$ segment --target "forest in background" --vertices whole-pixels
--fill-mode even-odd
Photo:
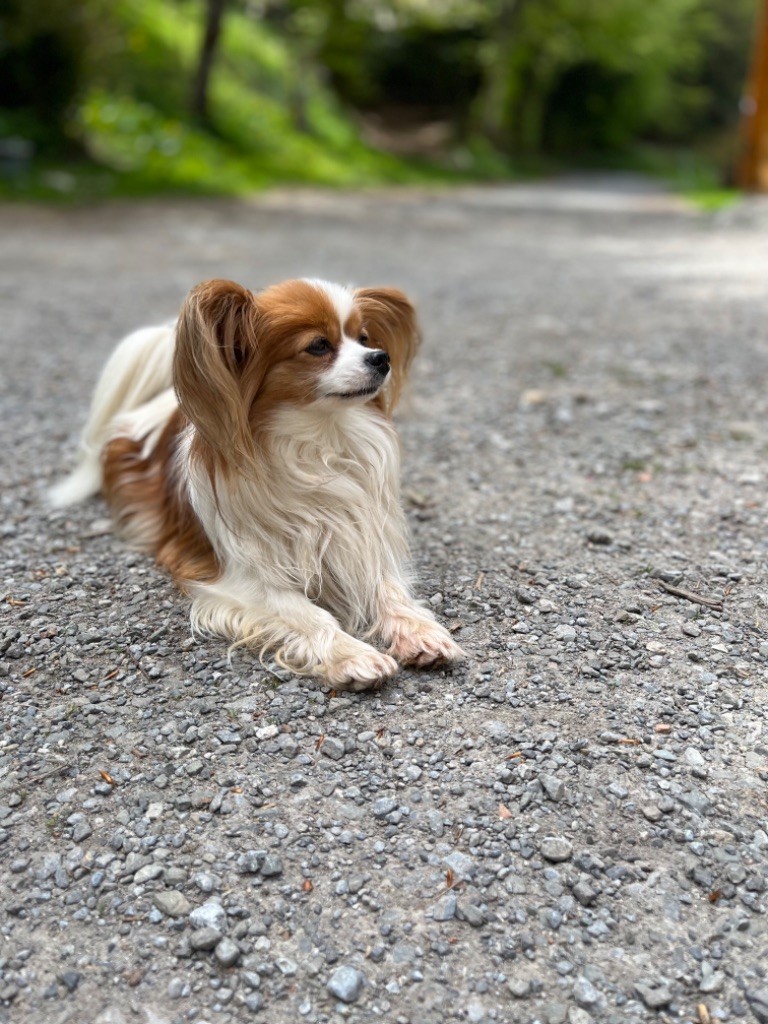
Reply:
[[[243,193],[278,182],[350,185],[509,177],[571,167],[632,167],[665,172],[689,188],[727,185],[737,155],[739,103],[749,63],[758,0],[437,0],[6,0],[0,19],[0,193],[7,195],[110,195],[163,191]]]

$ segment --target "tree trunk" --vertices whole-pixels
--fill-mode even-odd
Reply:
[[[207,0],[206,24],[197,68],[193,84],[191,100],[191,111],[194,117],[203,122],[208,120],[208,93],[209,81],[222,24],[223,14],[228,0]]]
[[[512,66],[511,61],[519,19],[526,0],[502,0],[495,23],[492,28],[490,37],[485,44],[485,67],[481,89],[474,105],[472,121],[476,129],[494,144],[503,149],[509,149],[509,119],[511,100],[511,95],[515,92],[514,79],[518,69]]]

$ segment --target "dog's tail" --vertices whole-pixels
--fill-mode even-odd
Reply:
[[[78,503],[97,493],[102,485],[102,472],[101,450],[110,436],[113,422],[118,415],[133,411],[172,386],[172,366],[175,337],[175,324],[136,331],[124,339],[111,355],[96,386],[87,423],[81,439],[79,464],[70,474],[49,490],[48,498],[54,508]]]

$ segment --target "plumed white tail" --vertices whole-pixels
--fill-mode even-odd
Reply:
[[[175,324],[138,330],[124,339],[111,355],[97,384],[80,447],[80,462],[73,472],[49,490],[49,501],[56,508],[80,502],[99,492],[102,482],[101,452],[104,445],[110,438],[115,418],[137,408],[172,386],[172,366],[175,335]]]

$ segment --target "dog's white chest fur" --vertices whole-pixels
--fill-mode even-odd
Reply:
[[[368,620],[382,579],[400,569],[407,556],[407,531],[399,500],[399,449],[395,433],[388,421],[367,406],[352,406],[348,409],[286,408],[273,417],[267,441],[270,456],[260,464],[258,475],[241,477],[236,486],[219,492],[218,508],[208,478],[189,464],[193,505],[214,545],[226,574],[240,573],[247,564],[260,586],[300,590],[342,618],[350,629]]]

